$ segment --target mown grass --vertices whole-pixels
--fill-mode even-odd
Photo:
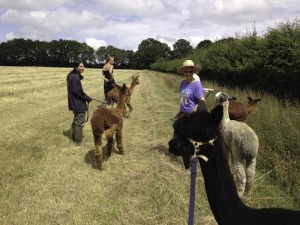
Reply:
[[[186,224],[188,215],[189,191],[190,174],[182,166],[181,159],[168,154],[167,142],[171,138],[173,118],[178,109],[178,86],[180,77],[147,71],[114,70],[116,80],[122,82],[130,82],[133,74],[140,74],[140,85],[136,86],[132,99],[134,110],[129,119],[124,120],[124,134],[125,156],[118,155],[116,151],[104,161],[104,172],[96,170],[93,155],[93,138],[89,122],[84,129],[84,137],[86,148],[81,149],[70,144],[66,136],[73,116],[67,108],[66,76],[70,68],[0,67],[1,81],[0,85],[1,113],[0,123],[2,127],[0,137],[1,153],[0,176],[0,224],[6,225],[33,224],[74,224],[78,225],[87,224]],[[270,108],[265,108],[267,104],[280,106],[273,98],[255,93],[249,93],[256,97],[263,97],[263,101],[248,120],[260,136],[269,134],[261,139],[262,147],[258,164],[257,178],[251,198],[243,200],[252,207],[277,206],[291,208],[300,208],[297,202],[298,197],[287,191],[273,179],[277,170],[285,174],[287,168],[296,170],[294,176],[299,176],[299,163],[293,166],[288,160],[295,160],[293,156],[298,156],[291,147],[300,150],[291,138],[299,137],[299,121],[291,115],[299,116],[298,112],[288,108],[284,109],[284,115],[290,118],[289,122],[281,122],[285,125],[290,124],[289,132],[284,132],[285,128],[280,126],[281,133],[285,135],[286,143],[275,145],[279,148],[291,146],[289,155],[285,158],[274,155],[271,134],[275,133],[277,139],[283,139],[276,131],[267,132],[266,128],[276,130],[279,126],[268,127],[270,120],[273,124],[283,113],[278,109],[274,110],[279,114],[273,118],[268,113]],[[200,168],[197,177],[197,190],[195,214],[195,224],[216,224],[207,202]],[[84,73],[83,87],[89,95],[99,100],[103,100],[103,82],[99,77],[100,69],[87,69]],[[225,90],[230,94],[234,94],[242,101],[248,93],[235,90]],[[276,157],[280,162],[285,159],[285,163],[270,165],[262,159],[267,154],[273,164]],[[90,116],[100,103],[94,101],[90,105]],[[215,84],[203,82],[204,86],[219,89]],[[208,106],[213,104],[213,95],[207,98]],[[254,122],[261,119],[265,122],[262,127]],[[283,176],[282,180],[290,181],[291,173],[289,177]],[[263,116],[268,118],[258,119]]]

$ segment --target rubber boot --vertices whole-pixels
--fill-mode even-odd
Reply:
[[[84,146],[83,141],[83,128],[81,127],[76,127],[75,125],[74,130],[74,137],[75,145],[78,146]]]

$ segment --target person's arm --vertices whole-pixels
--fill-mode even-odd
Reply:
[[[74,78],[70,78],[68,82],[70,83],[71,93],[78,98],[84,100],[88,102],[91,102],[92,100],[92,98],[85,93],[82,88],[82,86],[80,80],[73,77]]]
[[[201,81],[199,83],[199,89],[198,89],[200,93],[199,94],[199,101],[197,105],[197,111],[207,111],[206,101],[205,100],[204,92]]]
[[[106,82],[108,82],[108,79],[106,78],[101,74],[100,77],[102,79]]]

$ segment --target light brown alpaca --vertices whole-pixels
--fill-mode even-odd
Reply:
[[[129,109],[129,112],[127,113],[126,107],[124,104],[124,108],[123,117],[128,119],[133,109],[131,102],[131,96],[136,85],[139,85],[139,75],[137,76],[132,75],[132,81],[131,85],[129,89],[130,91],[130,95],[128,96],[127,97],[125,101],[126,104]],[[108,92],[107,98],[109,101],[117,103],[118,102],[119,94],[119,90],[117,88],[113,88],[112,90]]]
[[[124,151],[122,140],[122,136],[123,118],[122,116],[126,97],[129,96],[129,87],[128,89],[124,83],[122,87],[116,84],[115,86],[119,92],[119,100],[116,108],[98,108],[93,114],[91,120],[91,124],[94,138],[95,150],[95,156],[97,164],[98,169],[102,171],[103,158],[102,139],[102,135],[104,132],[107,140],[107,155],[110,156],[112,151],[113,143],[113,135],[116,134],[116,140],[118,149],[120,154],[123,155]]]
[[[239,102],[234,101],[230,101],[229,104],[229,116],[231,120],[235,120],[239,121],[244,122],[246,121],[247,117],[256,107],[258,101],[261,101],[261,99],[252,99],[252,98],[248,96],[248,103],[247,105]]]

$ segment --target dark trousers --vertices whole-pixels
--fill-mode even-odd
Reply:
[[[72,112],[74,113],[74,117],[72,125],[75,127],[82,127],[82,128],[84,127],[87,120],[87,112]]]

